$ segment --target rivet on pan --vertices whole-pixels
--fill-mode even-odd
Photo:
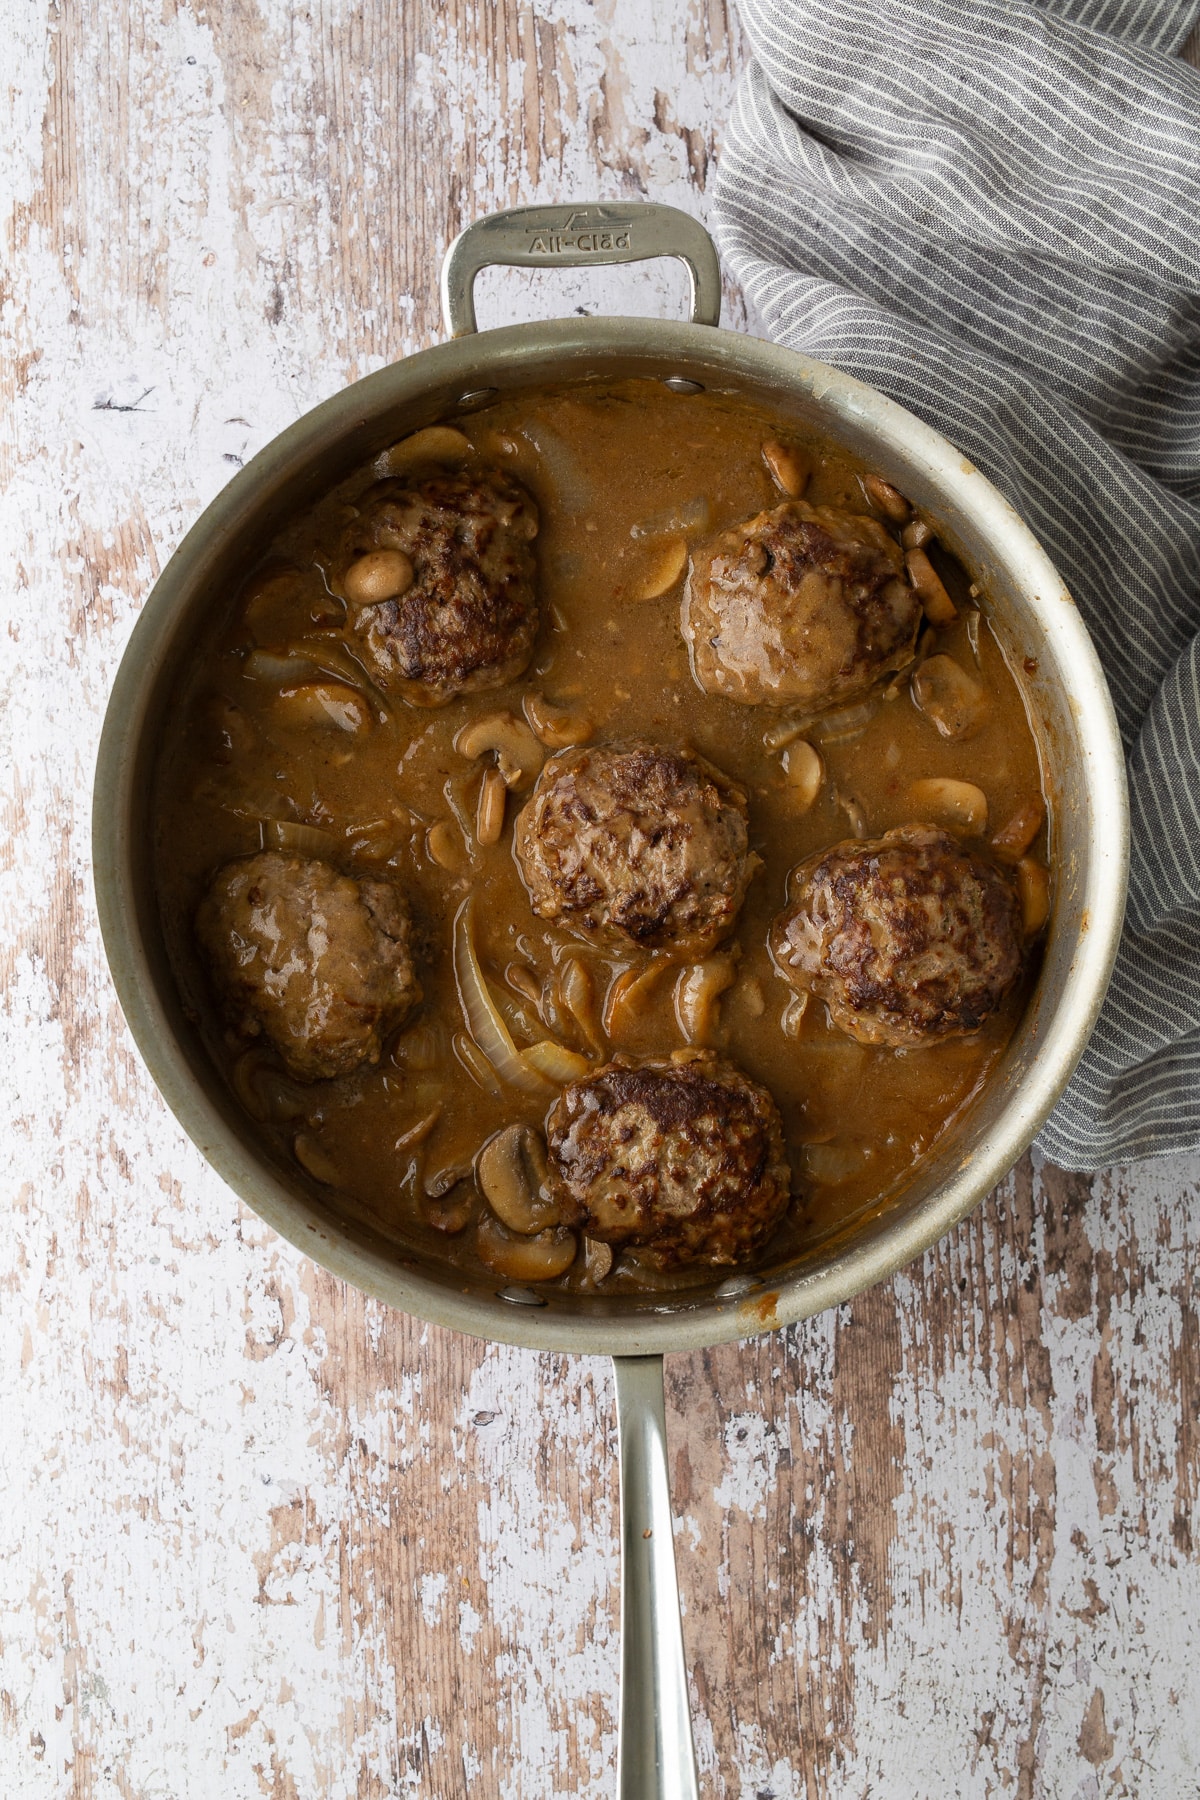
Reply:
[[[723,1282],[714,1290],[716,1299],[733,1299],[760,1288],[764,1285],[760,1277],[752,1275],[731,1276]]]
[[[490,386],[475,390],[471,390],[459,396],[456,404],[459,410],[464,410],[480,406],[492,399],[499,391],[496,387]]]
[[[543,1306],[547,1304],[545,1298],[527,1287],[511,1285],[497,1291],[497,1298],[516,1305],[533,1306]]]
[[[677,375],[665,377],[662,384],[675,393],[686,394],[691,394],[704,391],[704,384],[689,378]]]

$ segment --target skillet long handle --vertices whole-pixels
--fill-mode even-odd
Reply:
[[[614,1357],[617,1386],[622,1550],[621,1603],[622,1654],[618,1768],[618,1800],[698,1800],[698,1783],[689,1706],[674,1549],[666,1444],[662,1356]]]

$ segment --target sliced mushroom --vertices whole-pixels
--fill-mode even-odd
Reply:
[[[463,874],[468,866],[467,858],[460,834],[449,820],[444,819],[433,822],[426,834],[426,853],[429,859],[448,873]]]
[[[825,776],[825,766],[820,753],[804,738],[791,743],[783,752],[782,763],[797,811],[803,812],[810,809],[819,795]]]
[[[551,1193],[545,1147],[539,1135],[526,1125],[517,1124],[506,1128],[488,1140],[479,1153],[476,1163],[476,1179],[488,1203],[505,1226],[517,1234],[531,1235],[561,1224],[559,1208]]]
[[[311,1135],[300,1133],[293,1140],[293,1152],[298,1162],[313,1178],[325,1185],[336,1186],[340,1183],[340,1173],[335,1162]]]
[[[1029,937],[1035,936],[1045,926],[1050,910],[1050,896],[1049,873],[1044,865],[1029,857],[1021,857],[1016,869],[1024,931]]]
[[[507,1280],[530,1282],[554,1280],[564,1274],[575,1259],[577,1244],[573,1232],[561,1228],[546,1230],[531,1236],[514,1235],[492,1213],[484,1213],[476,1226],[475,1248],[482,1262],[492,1271]]]
[[[986,796],[980,788],[972,783],[952,778],[928,778],[914,782],[910,790],[910,797],[918,815],[953,825],[969,835],[980,835],[987,829],[988,807]]]
[[[895,487],[877,475],[869,474],[863,477],[863,485],[872,504],[894,523],[903,524],[907,522],[911,513],[910,503]]]
[[[479,792],[476,817],[476,836],[479,844],[486,847],[498,843],[503,833],[507,795],[507,787],[503,776],[498,768],[490,767],[484,770]]]
[[[455,748],[463,757],[474,758],[490,753],[495,753],[497,766],[507,786],[519,788],[531,782],[541,770],[545,757],[544,749],[526,723],[509,712],[496,712],[481,716],[462,728],[455,739]]]
[[[688,1045],[711,1046],[717,1030],[720,996],[734,983],[736,972],[733,958],[728,955],[709,958],[682,971],[676,984],[675,1008],[678,1025]]]
[[[1021,804],[1004,825],[992,836],[991,847],[1000,857],[1021,859],[1032,844],[1041,828],[1045,818],[1045,806],[1039,794]]]
[[[950,739],[964,739],[980,729],[987,711],[987,698],[983,686],[971,676],[950,655],[938,654],[923,661],[912,677],[912,690],[915,703],[935,726],[941,736]]]
[[[414,570],[410,557],[401,550],[385,549],[370,552],[360,557],[349,566],[342,581],[346,599],[355,605],[370,606],[401,596],[412,586]]]
[[[470,1225],[476,1210],[476,1198],[470,1185],[460,1181],[444,1195],[425,1195],[422,1210],[427,1224],[444,1235],[458,1235]]]
[[[687,542],[681,537],[668,542],[657,552],[644,576],[631,590],[631,597],[640,600],[649,600],[662,597],[675,587],[684,574],[688,558]]]
[[[902,543],[906,550],[922,549],[935,538],[933,527],[925,520],[916,516],[904,529],[901,535]]]
[[[363,733],[371,730],[373,723],[369,709],[362,695],[349,686],[336,682],[309,682],[282,691],[274,704],[274,712],[283,721],[293,726],[333,728],[351,734]]]
[[[920,597],[925,616],[932,625],[940,626],[952,623],[957,617],[957,608],[924,550],[916,547],[906,553],[906,565],[912,586]]]
[[[778,440],[768,439],[762,445],[762,457],[773,479],[782,492],[791,499],[803,494],[809,478],[810,470],[808,462],[794,447],[786,445]]]
[[[585,743],[593,736],[594,725],[588,718],[552,704],[541,695],[527,694],[523,702],[525,714],[531,728],[542,744],[551,749],[561,749]]]
[[[374,461],[373,472],[379,480],[392,476],[425,462],[455,465],[464,461],[471,454],[471,443],[464,434],[452,427],[436,424],[417,431],[380,454]]]

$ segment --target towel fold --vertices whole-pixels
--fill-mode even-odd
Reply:
[[[714,211],[718,241],[766,335],[836,365],[891,395],[960,446],[1016,506],[1059,567],[1091,630],[1112,689],[1130,766],[1133,842],[1130,903],[1113,983],[1082,1062],[1038,1142],[1050,1159],[1073,1170],[1200,1146],[1200,73],[1174,58],[1200,14],[1195,0],[741,0],[754,58],[741,83],[718,172]]]

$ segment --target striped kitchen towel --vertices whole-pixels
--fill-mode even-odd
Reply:
[[[1200,73],[1174,57],[1200,14],[1199,0],[740,0],[754,57],[739,90],[718,172],[714,219],[721,248],[765,334],[838,366],[896,398],[959,445],[1017,507],[1058,565],[1090,626],[1111,685],[1128,756],[1134,829],[1130,905],[1115,975],[1095,1035],[1038,1144],[1053,1161],[1076,1170],[1200,1145]]]

